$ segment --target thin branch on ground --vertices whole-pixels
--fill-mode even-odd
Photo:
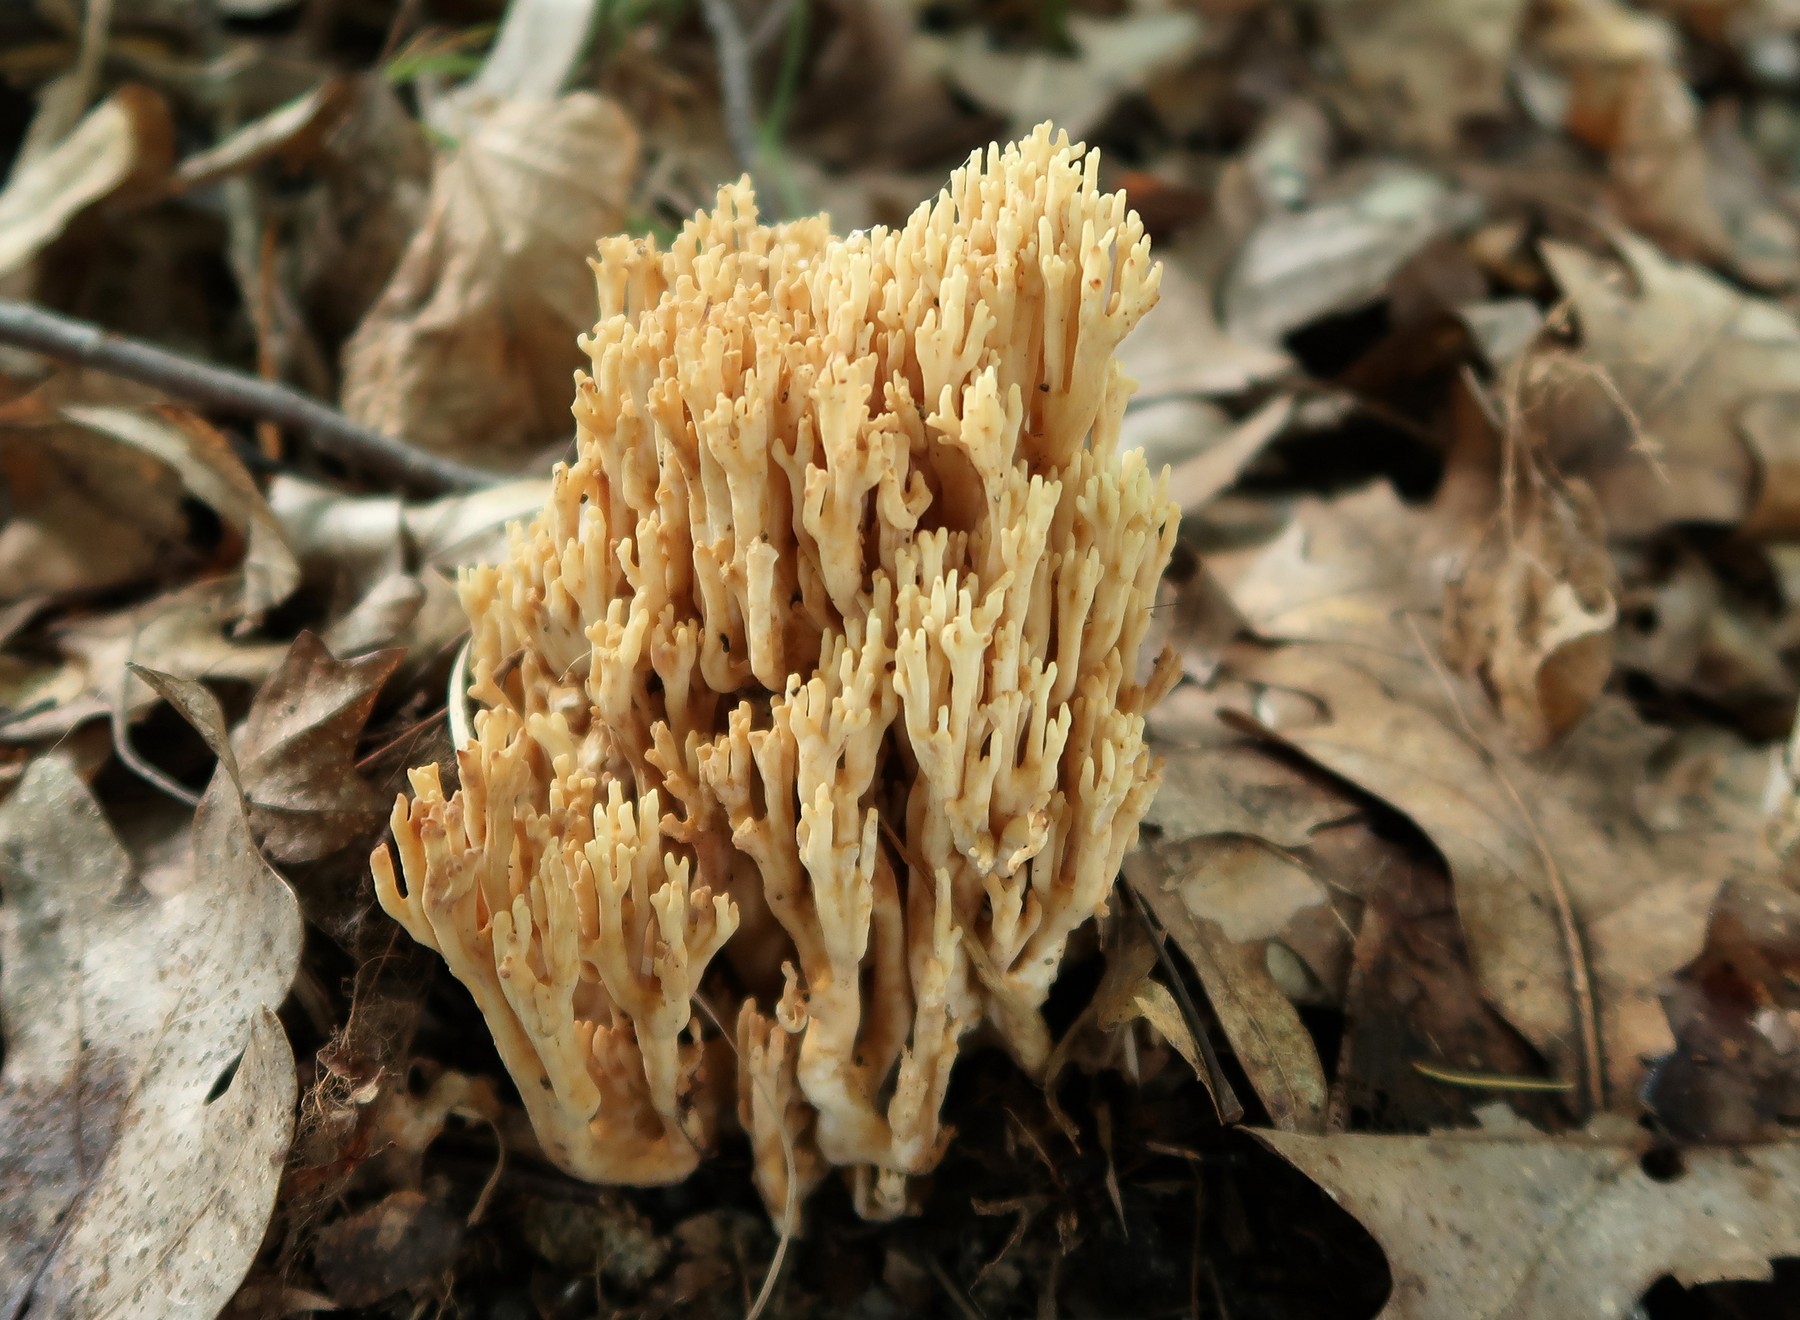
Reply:
[[[759,155],[759,135],[755,101],[750,44],[732,0],[700,0],[700,7],[714,43],[718,60],[725,127],[741,169],[754,177]]]
[[[761,54],[786,27],[790,19],[796,0],[777,0],[766,10],[755,27],[746,35],[750,54]]]
[[[422,495],[476,489],[497,483],[502,476],[418,449],[355,423],[325,403],[288,386],[196,360],[105,330],[98,326],[17,301],[0,299],[0,344],[17,347],[149,385],[186,401],[250,418],[271,421],[306,438],[313,450],[373,478]]]

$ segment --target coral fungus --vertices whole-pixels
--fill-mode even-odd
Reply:
[[[1040,1012],[1072,932],[1100,912],[1158,781],[1142,714],[1176,676],[1171,656],[1139,666],[1153,595],[1176,536],[1177,512],[1138,452],[1117,452],[1129,384],[1113,351],[1155,299],[1158,277],[1139,218],[1096,181],[1099,161],[1043,127],[1022,143],[977,154],[900,228],[833,237],[824,218],[760,225],[747,184],[732,185],[663,252],[650,240],[605,239],[595,266],[601,310],[575,400],[578,445],[536,521],[514,529],[505,561],[465,575],[476,736],[458,754],[460,789],[446,798],[434,766],[417,771],[393,818],[405,890],[384,847],[373,860],[380,901],[473,992],[551,1159],[599,1182],[670,1182],[693,1169],[734,1094],[772,1207],[834,1166],[848,1170],[864,1214],[896,1215],[945,1148],[939,1112],[959,1042],[985,1025],[1028,1070],[1044,1066],[1050,1041]],[[719,998],[738,997],[736,1061],[704,1038],[691,1001],[716,956]]]

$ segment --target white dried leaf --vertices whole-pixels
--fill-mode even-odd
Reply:
[[[355,420],[433,450],[490,456],[573,434],[569,408],[572,372],[584,361],[575,338],[593,325],[594,286],[587,265],[598,238],[621,228],[638,154],[638,134],[616,104],[591,93],[574,93],[549,103],[523,100],[503,103],[481,118],[437,174],[427,217],[385,290],[344,349],[343,407]]]
[[[1648,1136],[1637,1127],[1550,1138],[1515,1120],[1501,1120],[1483,1132],[1404,1136],[1259,1132],[1258,1137],[1317,1182],[1377,1238],[1387,1255],[1395,1285],[1381,1320],[1559,1320],[1566,1316],[1626,1317],[1644,1290],[1665,1273],[1685,1284],[1771,1277],[1770,1258],[1800,1252],[1800,1143],[1685,1149],[1677,1176],[1655,1179],[1642,1167]]]
[[[166,169],[172,150],[172,130],[162,98],[147,88],[127,84],[90,112],[59,144],[21,165],[0,191],[0,278],[18,272],[59,236],[77,213],[116,191],[138,174]]]
[[[73,769],[57,756],[38,759],[0,811],[0,1002],[7,1033],[6,1067],[0,1082],[0,1288],[0,1314],[75,1320],[99,1316],[210,1317],[221,1311],[247,1270],[264,1233],[292,1128],[296,1086],[291,1051],[274,1013],[297,968],[301,929],[295,898],[255,852],[236,788],[218,774],[175,855],[150,873],[134,866]]]

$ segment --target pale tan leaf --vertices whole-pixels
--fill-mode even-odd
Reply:
[[[551,100],[563,91],[585,55],[600,0],[510,0],[490,51],[468,87],[471,96],[498,99]]]
[[[1480,217],[1480,202],[1433,173],[1387,162],[1341,175],[1332,196],[1322,196],[1305,211],[1278,212],[1264,219],[1245,240],[1220,291],[1224,330],[1235,340],[1273,348],[1289,332],[1325,314],[1348,311],[1378,300],[1397,271],[1433,240]]]
[[[1269,547],[1229,563],[1223,557],[1210,561],[1248,627],[1267,639],[1353,642],[1397,653],[1414,651],[1407,620],[1411,614],[1434,614],[1442,603],[1444,587],[1460,562],[1468,530],[1404,506],[1388,485],[1380,484],[1329,501],[1308,499],[1300,503],[1286,531]]]
[[[598,238],[620,228],[637,158],[637,133],[618,106],[585,91],[550,102],[503,103],[480,119],[436,175],[428,217],[383,293],[345,348],[343,405],[353,419],[431,449],[491,455],[571,434],[571,375],[583,360],[575,338],[593,325],[595,294],[587,264]]]
[[[356,747],[381,689],[404,657],[399,650],[379,651],[344,662],[336,660],[313,633],[302,633],[259,693],[234,740],[252,824],[276,861],[310,861],[336,850],[378,822],[388,806],[355,769]]]
[[[313,168],[321,185],[298,200],[293,257],[299,299],[321,335],[338,340],[352,331],[380,294],[414,236],[427,207],[433,156],[425,132],[404,105],[395,88],[376,72],[350,78],[349,105],[325,133]]]
[[[1011,136],[1021,136],[1048,119],[1075,138],[1091,131],[1121,94],[1136,90],[1158,72],[1175,68],[1200,44],[1204,29],[1199,15],[1179,9],[1147,9],[1113,18],[1100,18],[1080,13],[1068,16],[1067,28],[1076,53],[1072,56],[1048,50],[1007,50],[997,48],[984,30],[974,26],[949,39],[914,38],[922,45],[936,46],[934,63],[947,80],[972,100],[1006,119]]]
[[[1343,62],[1347,77],[1339,100],[1355,127],[1406,145],[1438,150],[1452,149],[1465,122],[1478,117],[1496,117],[1507,108],[1507,72],[1527,7],[1524,0],[1334,0],[1318,10],[1324,34]]]
[[[284,601],[300,583],[300,569],[282,528],[225,436],[194,414],[175,407],[134,408],[76,405],[61,410],[67,420],[151,455],[175,471],[189,492],[245,535],[243,612],[253,617]]]
[[[1189,906],[1181,886],[1192,876],[1184,848],[1134,852],[1125,862],[1125,876],[1195,968],[1227,1039],[1274,1123],[1284,1131],[1322,1131],[1328,1092],[1317,1050],[1293,1006],[1270,975],[1263,939],[1238,941],[1227,936],[1215,920]]]
[[[1529,456],[1521,460],[1512,509],[1501,512],[1447,591],[1443,628],[1443,654],[1449,664],[1477,678],[1520,744],[1529,750],[1547,747],[1577,722],[1602,690],[1612,673],[1619,605],[1617,576],[1605,543],[1605,529],[1591,491],[1580,481],[1565,482]]]
[[[241,788],[241,775],[223,708],[215,694],[201,682],[133,663],[129,669],[164,701],[168,702],[201,737],[219,759],[228,777]]]
[[[185,157],[175,169],[173,183],[182,190],[202,187],[247,171],[272,158],[304,150],[310,142],[315,148],[320,139],[349,107],[353,96],[352,80],[342,76],[327,79],[316,87],[236,130],[213,146]]]
[[[20,270],[61,234],[75,215],[132,181],[154,177],[167,170],[172,154],[173,130],[163,98],[149,88],[127,84],[94,109],[58,145],[24,164],[0,191],[0,278]]]
[[[1615,240],[1625,269],[1566,244],[1544,243],[1544,259],[1573,306],[1581,335],[1584,371],[1561,366],[1528,384],[1528,401],[1553,440],[1549,456],[1565,474],[1583,477],[1594,488],[1612,536],[1641,537],[1679,520],[1736,523],[1747,515],[1764,534],[1791,531],[1781,509],[1794,502],[1784,481],[1762,503],[1757,499],[1755,460],[1738,427],[1746,408],[1768,395],[1790,396],[1800,389],[1800,323],[1774,302],[1746,297],[1700,267],[1672,262],[1644,240],[1620,234]],[[1780,465],[1794,445],[1792,416],[1771,427],[1767,416],[1749,438]]]
[[[36,684],[52,686],[64,698],[53,706],[14,718],[0,726],[0,739],[9,742],[29,742],[63,735],[86,720],[104,717],[118,704],[128,718],[135,718],[155,704],[158,696],[127,670],[132,662],[185,677],[260,683],[279,661],[287,648],[277,643],[232,640],[229,633],[243,591],[240,583],[228,577],[200,582],[121,610],[72,618],[50,630],[57,657],[34,668]]]
[[[1685,1284],[1771,1277],[1770,1259],[1800,1252],[1800,1143],[1684,1150],[1674,1178],[1654,1179],[1643,1167],[1649,1136],[1630,1124],[1608,1124],[1605,1131],[1552,1138],[1518,1123],[1514,1130],[1417,1136],[1258,1134],[1259,1138],[1312,1178],[1376,1237],[1386,1253],[1395,1284],[1382,1320],[1563,1320],[1570,1316],[1627,1317],[1643,1292],[1664,1273]]]
[[[1235,339],[1222,328],[1214,309],[1214,268],[1219,262],[1206,242],[1183,242],[1157,249],[1162,271],[1159,298],[1120,346],[1118,356],[1128,374],[1139,383],[1132,411],[1149,408],[1160,401],[1188,401],[1194,396],[1233,396],[1281,377],[1295,367],[1291,358],[1277,347]]]
[[[71,425],[9,425],[0,436],[0,482],[10,515],[0,523],[0,600],[70,596],[131,584],[195,563],[182,510],[183,485],[175,473],[159,461]]]
[[[1211,835],[1240,835],[1261,839],[1281,849],[1305,846],[1314,830],[1355,814],[1343,793],[1320,781],[1323,776],[1284,763],[1234,736],[1233,743],[1189,748],[1158,745],[1166,766],[1163,782],[1146,816],[1145,825],[1168,841]]]
[[[1171,470],[1169,494],[1187,513],[1195,512],[1234,484],[1246,468],[1284,429],[1293,415],[1295,402],[1292,396],[1283,395],[1269,402],[1219,439],[1191,457],[1175,464]]]
[[[216,775],[183,847],[151,876],[124,854],[84,785],[60,758],[39,758],[0,811],[0,913],[8,1051],[0,1085],[0,1127],[9,1133],[0,1167],[0,1307],[15,1315],[29,1294],[32,1315],[67,1317],[216,1315],[240,1282],[262,1239],[292,1127],[295,1081],[291,1051],[272,1010],[284,998],[298,961],[301,927],[293,894],[268,870],[252,844],[241,803],[226,774]],[[208,1095],[229,1075],[223,1094],[209,1104]]]
[[[1746,802],[1741,781],[1752,775],[1760,786],[1764,760],[1746,748],[1710,760],[1710,802],[1679,828],[1658,828],[1640,812],[1638,790],[1650,764],[1676,757],[1678,742],[1643,725],[1623,703],[1603,698],[1552,755],[1519,756],[1479,697],[1421,654],[1409,661],[1338,646],[1294,646],[1238,661],[1233,672],[1281,690],[1305,693],[1326,706],[1323,720],[1279,731],[1283,741],[1404,813],[1420,826],[1448,861],[1474,967],[1490,999],[1566,1078],[1577,1074],[1584,1050],[1581,1002],[1574,973],[1578,956],[1591,981],[1602,1070],[1615,1099],[1633,1094],[1642,1077],[1642,1057],[1667,1051],[1671,1039],[1655,993],[1660,980],[1698,953],[1710,898],[1724,877],[1755,872],[1763,863],[1754,807]],[[1572,947],[1558,892],[1563,893],[1583,948]]]

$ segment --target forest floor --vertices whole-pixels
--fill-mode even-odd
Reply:
[[[1800,758],[1789,744],[1800,687],[1800,8],[1775,0],[441,0],[42,0],[0,8],[0,1253],[0,1316],[682,1317],[1765,1317],[1800,1313]],[[1043,1079],[993,1049],[966,1048],[942,1111],[954,1136],[911,1217],[868,1223],[828,1178],[787,1235],[758,1198],[747,1140],[727,1130],[693,1177],[667,1189],[595,1189],[544,1159],[469,993],[377,907],[367,863],[410,766],[455,766],[445,695],[466,630],[455,569],[505,552],[504,525],[543,506],[595,302],[586,262],[602,234],[669,237],[743,172],[770,218],[829,212],[837,232],[903,221],[971,152],[1049,122],[1093,147],[1152,235],[1162,298],[1119,351],[1137,385],[1123,437],[1168,467],[1183,522],[1150,637],[1180,655],[1183,680],[1148,719],[1165,778],[1105,917],[1074,940],[1046,1013],[1059,1046]]]

